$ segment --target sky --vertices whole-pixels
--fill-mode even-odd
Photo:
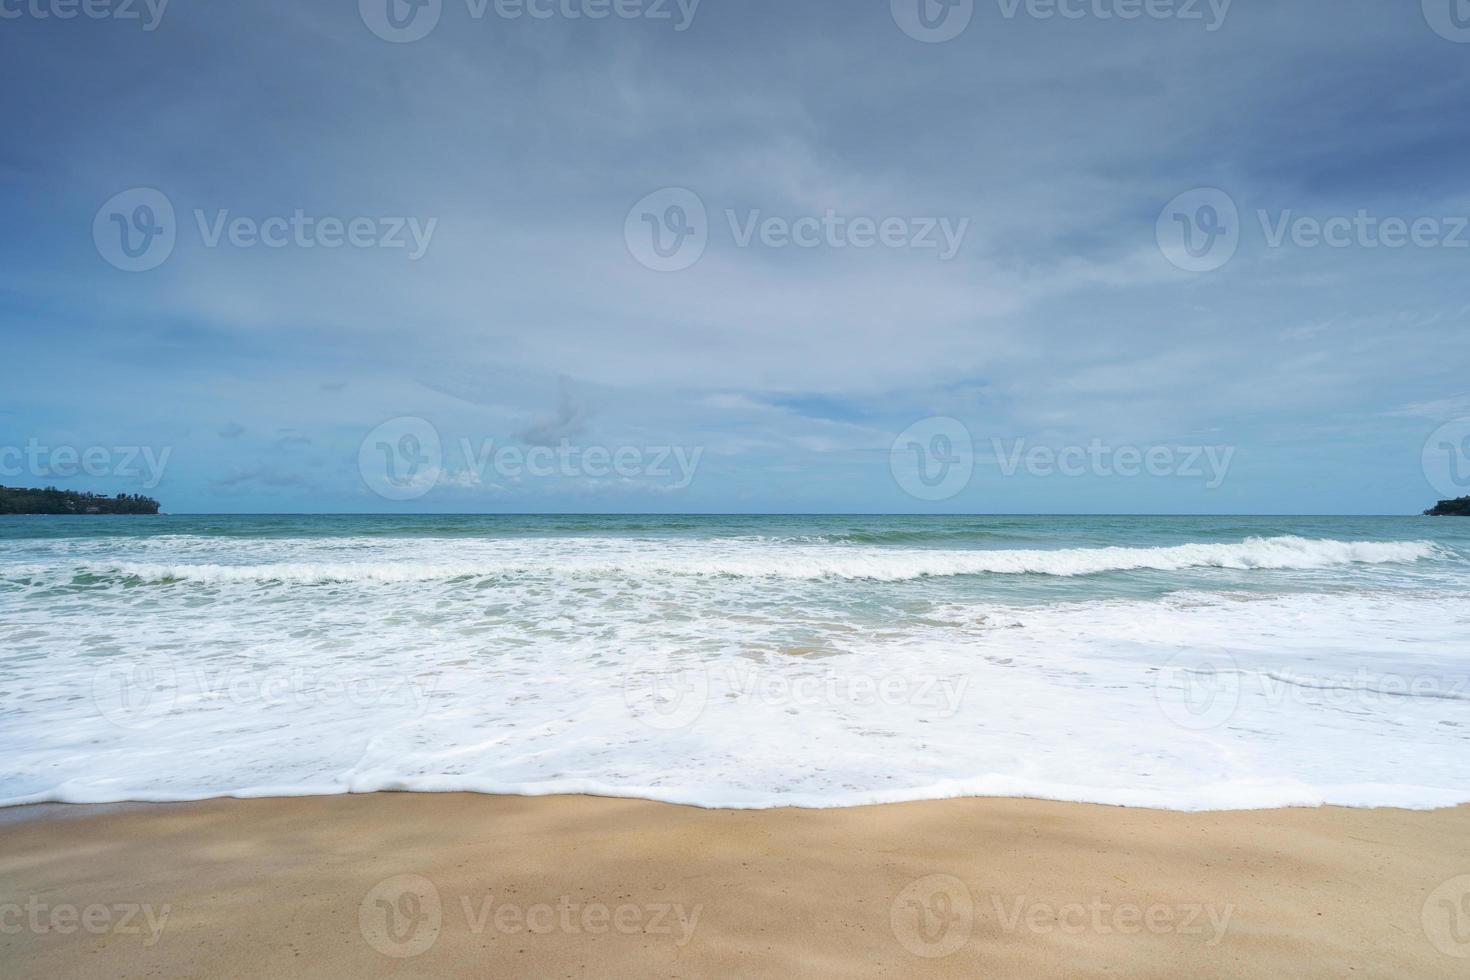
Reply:
[[[151,494],[170,512],[1412,513],[1470,488],[1470,4],[1462,0],[738,0],[254,0],[0,0],[0,216],[0,484]]]

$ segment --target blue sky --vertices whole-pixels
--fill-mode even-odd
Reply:
[[[1421,462],[1426,445],[1470,415],[1470,188],[1466,180],[1470,47],[1444,1],[1163,2],[1129,20],[1130,0],[1063,0],[1063,6],[982,0],[950,10],[928,0],[929,22],[965,28],[945,41],[912,37],[919,0],[726,0],[625,6],[597,20],[598,0],[556,0],[514,19],[467,0],[396,9],[398,22],[433,27],[417,41],[385,40],[387,1],[136,4],[142,18],[58,19],[53,0],[0,1],[0,208],[14,233],[0,238],[0,483],[152,493],[172,511],[1415,513],[1446,493]],[[1169,229],[1206,219],[1199,188],[1230,202],[1224,236],[1190,270],[1170,261]],[[940,493],[907,490],[898,459],[914,445],[963,462],[968,478]],[[626,474],[595,462],[542,476],[510,464],[537,448],[625,453]],[[373,461],[380,449],[434,457],[409,494],[375,493]],[[1079,471],[1006,463],[1017,452],[1096,449]],[[1230,450],[1220,480],[1187,467],[1191,450]],[[1113,462],[1132,451],[1163,453],[1152,472],[1122,476]],[[66,450],[106,449],[91,474],[66,468]],[[123,231],[147,245],[139,272],[118,249]],[[423,420],[440,444],[400,440]],[[639,229],[678,249],[659,260]],[[164,465],[122,465],[134,446]],[[143,233],[167,225],[166,255]],[[1420,233],[1394,246],[1393,220]]]

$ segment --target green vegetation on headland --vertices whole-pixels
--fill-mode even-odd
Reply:
[[[1442,500],[1433,508],[1425,512],[1425,516],[1459,516],[1470,517],[1470,495],[1453,500]]]
[[[52,487],[41,489],[21,489],[0,486],[0,515],[157,515],[160,506],[158,501],[138,494],[119,494],[114,497],[63,490]]]

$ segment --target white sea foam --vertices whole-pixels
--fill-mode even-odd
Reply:
[[[1170,546],[966,551],[736,538],[176,538],[34,542],[0,560],[0,804],[338,793],[388,789],[628,795],[705,806],[832,806],[968,795],[1026,796],[1184,809],[1334,804],[1426,807],[1470,802],[1470,618],[1463,558],[1428,541],[1357,541],[1278,537]]]
[[[408,542],[330,541],[332,555],[390,553],[392,559],[249,562],[259,551],[247,552],[239,563],[81,562],[70,569],[83,574],[136,578],[146,582],[278,582],[300,584],[364,582],[402,583],[473,577],[500,577],[530,574],[588,577],[625,576],[724,576],[805,580],[842,579],[889,582],[923,578],[990,574],[1071,577],[1135,570],[1176,571],[1195,568],[1305,570],[1356,564],[1406,563],[1436,556],[1438,548],[1430,541],[1342,541],[1283,536],[1230,543],[1204,543],[1152,548],[1113,547],[1054,549],[937,550],[817,545],[785,546],[765,541],[630,541],[626,539],[479,541],[416,539]],[[34,576],[56,571],[57,566],[24,565],[0,574]]]

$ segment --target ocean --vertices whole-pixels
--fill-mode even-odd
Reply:
[[[0,518],[0,805],[326,794],[388,790],[628,796],[710,807],[828,807],[961,796],[1020,796],[1189,810],[1328,804],[1428,808],[1470,801],[1470,521],[1419,518],[1063,517],[172,516],[155,518]]]

